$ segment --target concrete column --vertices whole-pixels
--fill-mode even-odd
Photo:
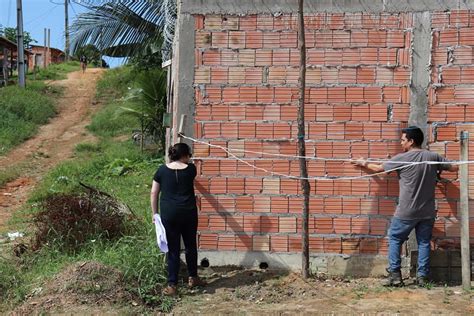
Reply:
[[[427,143],[429,130],[427,113],[428,109],[428,89],[430,85],[431,64],[430,64],[432,44],[431,25],[431,12],[418,12],[413,14],[414,24],[412,43],[412,66],[411,83],[410,87],[411,91],[409,123],[410,126],[415,125],[422,129],[425,136],[424,145]],[[410,256],[412,251],[417,250],[417,243],[415,233],[416,232],[412,231],[407,242],[407,255]]]
[[[430,83],[430,61],[432,44],[431,25],[431,16],[430,12],[420,12],[413,15],[414,21],[414,25],[412,43],[412,68],[410,108],[409,125],[415,125],[419,127],[423,130],[425,137],[425,145],[426,143],[428,128],[427,124],[428,90]]]
[[[177,134],[182,114],[186,116],[183,132],[188,136],[192,137],[194,134],[194,128],[193,128],[195,104],[193,83],[194,81],[194,75],[195,59],[194,55],[195,39],[194,37],[195,27],[194,17],[190,14],[182,13],[180,0],[178,3],[178,16],[175,34],[172,65],[173,99],[172,127],[171,136],[171,143],[175,143],[178,138]]]

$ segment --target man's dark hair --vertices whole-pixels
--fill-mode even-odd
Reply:
[[[415,126],[410,126],[410,127],[402,129],[402,133],[406,135],[407,140],[413,140],[415,146],[420,147],[421,147],[424,140],[424,136],[422,131],[419,127]]]
[[[188,157],[187,156],[191,157],[191,150],[189,146],[185,143],[177,143],[174,145],[169,147],[168,154],[169,157],[171,161],[177,161],[184,157]]]

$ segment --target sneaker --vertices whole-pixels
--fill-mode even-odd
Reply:
[[[198,277],[189,277],[188,280],[188,287],[191,288],[192,288],[200,286],[205,286],[207,283]]]
[[[416,284],[420,287],[425,287],[430,284],[431,284],[430,279],[429,281],[428,277],[424,276],[417,276],[416,280]]]
[[[167,285],[162,291],[162,294],[166,296],[176,296],[177,294],[177,286],[172,284]]]
[[[393,272],[389,272],[389,274],[387,278],[383,283],[383,286],[399,287],[404,285],[400,270]]]

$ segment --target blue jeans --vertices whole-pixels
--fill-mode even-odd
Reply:
[[[415,229],[418,246],[418,260],[417,277],[426,277],[429,275],[430,267],[430,244],[434,223],[434,219],[426,219],[406,220],[393,217],[391,223],[389,231],[389,249],[388,253],[389,265],[389,272],[396,272],[401,270],[401,260],[400,253],[402,244],[407,240],[410,233],[413,229]]]

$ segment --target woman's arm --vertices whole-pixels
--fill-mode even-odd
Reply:
[[[160,184],[154,180],[153,181],[152,186],[150,194],[150,198],[152,213],[152,219],[154,215],[159,213],[159,207],[158,198],[160,191]]]

